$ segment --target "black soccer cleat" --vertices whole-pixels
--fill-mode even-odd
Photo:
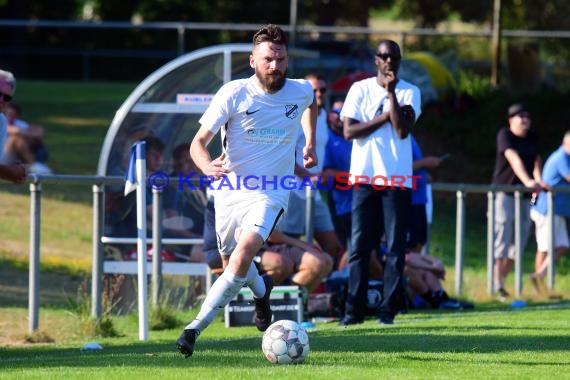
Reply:
[[[176,342],[176,346],[179,352],[187,358],[193,355],[194,347],[197,338],[199,334],[199,331],[195,329],[185,329],[181,335]]]
[[[272,312],[270,306],[270,294],[272,290],[273,286],[273,282],[270,276],[265,275],[263,277],[266,289],[265,295],[261,298],[254,298],[255,305],[254,318],[254,322],[258,330],[263,332],[267,330],[271,323],[272,319]]]

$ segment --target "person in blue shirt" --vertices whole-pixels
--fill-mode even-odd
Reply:
[[[428,189],[429,175],[428,170],[437,168],[443,160],[439,157],[433,156],[428,156],[424,157],[421,149],[413,135],[411,135],[413,167],[413,174],[415,181],[412,191],[412,199],[411,216],[409,219],[407,235],[407,248],[413,252],[420,253],[427,242],[428,228],[427,211],[426,209],[428,201]]]
[[[343,101],[335,101],[327,116],[328,126],[328,138],[325,150],[323,168],[323,183],[328,184],[328,180],[332,179],[335,184],[336,176],[340,173],[348,173],[350,169],[351,154],[352,148],[352,141],[346,140],[343,135],[343,123],[339,116],[343,105]],[[352,189],[342,190],[336,188],[333,185],[328,196],[328,202],[333,220],[335,231],[342,245],[346,248],[349,246],[351,231]]]
[[[548,235],[547,214],[547,200],[546,191],[541,191],[538,196],[536,203],[531,209],[531,218],[535,224],[535,234],[537,245],[537,249],[535,261],[535,271],[530,277],[535,290],[540,291],[539,283],[545,277],[549,261],[547,256],[549,233]],[[549,156],[544,166],[542,173],[542,177],[543,185],[547,188],[570,185],[570,130],[565,133],[561,146]],[[557,259],[567,251],[569,246],[569,240],[566,223],[566,218],[570,217],[570,193],[566,192],[556,192],[554,196],[554,232],[553,230],[555,258]]]

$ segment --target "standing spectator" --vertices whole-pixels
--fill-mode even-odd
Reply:
[[[429,156],[424,157],[421,149],[414,137],[410,134],[412,145],[413,169],[415,184],[412,190],[412,204],[408,226],[407,243],[407,247],[411,252],[421,253],[428,240],[428,222],[427,211],[429,174],[428,169],[433,169],[439,166],[442,161],[441,157]]]
[[[497,135],[497,153],[492,182],[496,185],[522,185],[533,191],[540,191],[541,175],[540,171],[541,161],[538,151],[538,137],[531,129],[531,117],[524,105],[516,103],[510,106],[507,114],[509,127],[501,128]],[[514,263],[516,248],[514,242],[514,225],[515,203],[513,193],[497,192],[495,200],[495,237],[494,248],[495,256],[494,275],[495,289],[502,300],[510,294],[505,290],[505,281]],[[530,193],[524,193],[525,200],[521,212],[521,224],[522,228],[521,243],[523,252],[526,245],[530,230]]]
[[[329,134],[324,155],[323,172],[322,178],[324,186],[329,186],[328,181],[332,179],[333,185],[328,195],[329,207],[333,222],[336,234],[340,241],[346,251],[350,245],[351,225],[351,217],[352,189],[342,190],[336,188],[337,183],[336,176],[348,175],[350,168],[350,160],[352,148],[352,141],[346,140],[343,134],[343,123],[340,117],[340,113],[343,105],[343,101],[335,101],[331,109],[328,113]],[[346,263],[339,262],[339,267]],[[340,257],[345,257],[344,252]]]
[[[0,157],[1,157],[6,143],[8,123],[4,113],[8,104],[12,100],[16,86],[16,81],[14,76],[11,72],[0,70]],[[16,183],[23,183],[27,176],[25,165],[18,162],[14,163],[6,164],[0,164],[0,178]]]
[[[319,191],[315,190],[315,195],[313,203],[313,219],[314,237],[324,251],[332,255],[338,261],[340,249],[340,243],[335,232],[330,212]],[[282,232],[299,239],[305,232],[306,224],[306,196],[305,187],[291,190],[289,201],[289,207],[278,227]],[[305,77],[312,85],[318,109],[316,137],[317,155],[322,162],[328,137],[327,116],[325,105],[327,86],[326,81],[322,77],[312,74]],[[323,167],[321,163],[310,169],[304,168],[303,163],[302,150],[305,143],[305,138],[301,130],[297,136],[295,172],[297,183],[302,183],[303,179],[310,178],[316,184],[320,179]]]
[[[375,77],[356,82],[350,88],[341,112],[344,123],[344,136],[353,141],[350,172],[353,184],[352,215],[352,244],[348,262],[349,278],[345,315],[340,323],[344,326],[363,322],[365,311],[368,281],[368,273],[371,251],[379,249],[382,230],[386,234],[387,249],[384,276],[383,298],[378,314],[380,324],[392,324],[397,313],[405,307],[405,293],[403,272],[405,260],[406,231],[411,202],[412,174],[412,150],[409,136],[410,130],[421,111],[421,96],[418,87],[396,77],[402,60],[399,44],[390,40],[382,40],[378,46],[375,59],[377,73]],[[364,179],[368,183],[354,183],[356,176]],[[377,179],[374,184],[369,184],[373,177]]]
[[[537,246],[537,250],[535,260],[535,271],[531,276],[532,283],[536,290],[540,292],[539,282],[545,277],[549,261],[547,254],[549,238],[547,220],[546,216],[547,212],[547,201],[546,192],[542,191],[538,196],[536,204],[531,210],[531,218],[535,224],[535,231]],[[565,133],[561,146],[549,156],[545,163],[542,173],[543,184],[547,187],[564,186],[570,186],[570,130]],[[570,217],[570,193],[566,192],[554,193],[554,251],[556,260],[564,254],[568,249],[569,245],[569,241],[566,223],[566,218]]]
[[[208,293],[196,318],[186,326],[176,343],[178,350],[187,357],[193,354],[196,338],[212,322],[214,317],[233,299],[244,285],[248,286],[254,294],[255,312],[254,321],[259,331],[265,331],[271,322],[272,316],[269,299],[272,286],[271,277],[259,275],[253,260],[288,205],[289,191],[281,186],[271,186],[266,180],[280,179],[293,174],[295,162],[295,142],[301,124],[305,133],[306,143],[303,149],[303,161],[306,169],[317,165],[315,138],[317,109],[313,91],[308,81],[287,79],[285,75],[288,62],[286,35],[280,27],[271,24],[262,27],[253,37],[253,44],[249,62],[256,74],[246,79],[233,80],[220,88],[200,120],[201,127],[192,141],[190,149],[191,157],[204,174],[212,177],[212,183],[216,214],[215,223],[219,249],[222,254],[229,257],[223,273],[215,282]],[[223,153],[220,157],[212,159],[206,147],[222,128]]]

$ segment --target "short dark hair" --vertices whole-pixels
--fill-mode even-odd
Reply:
[[[278,25],[272,24],[268,24],[263,26],[254,34],[253,39],[253,48],[260,44],[264,42],[271,42],[276,44],[283,45],[287,47],[288,43],[286,34]]]
[[[326,83],[326,79],[324,75],[315,73],[310,73],[306,75],[305,75],[304,79],[307,80],[313,79],[319,81],[325,81]]]
[[[165,146],[163,142],[157,137],[151,136],[147,136],[144,140],[146,143],[146,151],[155,150],[161,153],[163,153],[165,149]]]
[[[384,39],[380,41],[377,47],[377,54],[379,51],[380,46],[386,45],[391,47],[392,49],[396,51],[401,55],[401,52],[400,47],[398,43],[392,40],[388,39]]]
[[[175,159],[183,158],[185,159],[189,158],[189,153],[190,143],[181,143],[175,147],[172,153],[172,157]]]
[[[508,119],[509,118],[515,116],[521,113],[527,112],[528,114],[528,111],[525,105],[521,103],[516,103],[509,106],[507,114]]]

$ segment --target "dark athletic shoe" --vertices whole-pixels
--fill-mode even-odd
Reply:
[[[378,323],[381,325],[394,325],[394,318],[389,316],[383,316],[379,318]]]
[[[179,338],[176,342],[176,346],[179,352],[187,358],[193,355],[194,347],[197,338],[199,334],[199,331],[195,329],[185,329]]]
[[[267,330],[271,323],[272,319],[272,312],[270,306],[270,294],[272,290],[273,286],[273,282],[270,276],[263,276],[264,284],[265,282],[266,291],[265,295],[261,298],[254,298],[255,305],[254,318],[254,322],[258,330],[263,332]]]
[[[338,325],[341,326],[346,327],[350,325],[361,324],[365,321],[363,320],[365,319],[352,316],[345,316],[344,318],[339,321]]]

